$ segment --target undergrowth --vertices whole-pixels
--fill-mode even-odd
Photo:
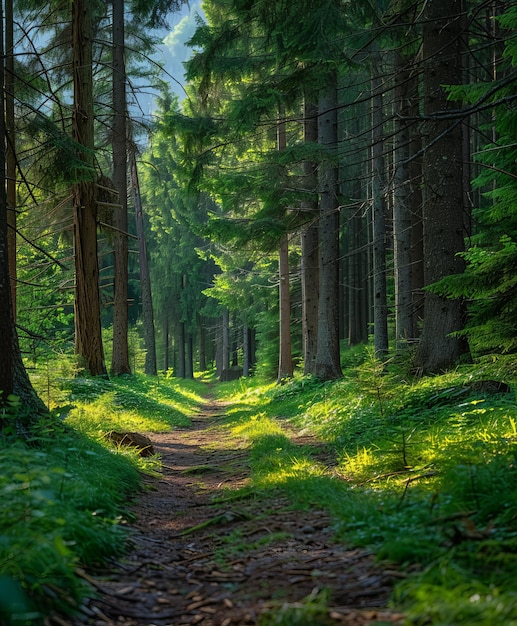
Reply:
[[[439,376],[414,379],[401,359],[381,363],[362,347],[344,354],[344,378],[329,384],[301,375],[277,385],[254,379],[221,384],[215,390],[228,404],[224,425],[238,447],[249,447],[252,487],[256,498],[283,491],[297,508],[320,507],[331,512],[336,540],[367,547],[406,575],[393,591],[392,605],[407,614],[406,624],[470,626],[517,625],[517,593],[514,588],[517,568],[517,410],[514,393],[494,383],[479,386],[479,381],[514,383],[517,368],[509,359],[480,363]],[[153,469],[156,460],[144,461],[132,450],[113,447],[104,435],[112,430],[158,431],[186,425],[203,399],[205,388],[202,382],[132,376],[113,380],[65,378],[59,383],[60,402],[50,418],[42,419],[31,436],[20,439],[6,431],[0,443],[0,491],[5,505],[0,516],[0,622],[37,626],[54,610],[64,614],[76,609],[87,589],[77,567],[94,564],[124,550],[127,504],[139,486],[139,471]],[[329,599],[320,595],[296,605],[283,605],[262,617],[262,626],[325,623]],[[313,435],[315,447],[306,436],[300,444],[294,435]]]
[[[124,526],[127,515],[126,505],[137,491],[140,479],[137,469],[129,460],[112,454],[106,449],[53,418],[42,418],[28,440],[0,438],[0,493],[3,503],[0,519],[0,624],[42,624],[46,615],[52,612],[68,613],[76,609],[87,590],[86,584],[77,573],[78,566],[89,566],[101,563],[107,558],[121,553],[125,544]]]
[[[69,615],[77,612],[84,596],[93,592],[81,574],[82,567],[99,565],[126,550],[128,506],[139,490],[142,471],[153,471],[159,460],[141,458],[136,450],[112,444],[106,437],[107,432],[118,429],[141,431],[164,430],[189,423],[191,415],[202,400],[203,383],[194,381],[180,383],[175,379],[145,377],[138,375],[110,380],[86,378],[62,379],[60,383],[61,405],[47,416],[39,418],[31,431],[19,436],[14,428],[5,427],[0,434],[0,497],[3,505],[0,514],[0,625],[13,626],[42,626],[50,614]],[[17,407],[11,411],[14,424]]]
[[[513,584],[517,574],[517,409],[514,392],[496,382],[513,383],[515,367],[507,361],[477,364],[438,376],[414,379],[398,361],[380,362],[363,348],[361,359],[356,349],[349,356],[342,380],[326,384],[309,377],[297,377],[283,385],[263,386],[256,382],[227,388],[235,410],[227,423],[234,437],[245,441],[250,449],[253,486],[262,493],[282,489],[297,507],[321,506],[333,514],[336,539],[371,548],[382,559],[395,564],[408,576],[394,588],[393,604],[407,614],[406,624],[470,626],[517,625],[517,594]],[[291,436],[292,430],[313,435],[334,454],[335,465],[327,466],[316,459],[310,445],[298,446]],[[304,623],[303,606],[283,621],[263,622],[279,624]]]

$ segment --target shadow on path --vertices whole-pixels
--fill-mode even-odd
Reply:
[[[90,579],[100,594],[84,608],[90,618],[73,625],[118,626],[179,626],[190,624],[221,626],[259,624],[262,613],[273,611],[278,616],[287,609],[295,610],[305,598],[328,594],[328,609],[318,621],[288,622],[311,626],[321,624],[344,624],[348,626],[401,622],[402,616],[385,608],[396,573],[381,569],[367,551],[333,543],[330,517],[323,511],[293,511],[284,497],[254,498],[252,490],[235,492],[248,484],[247,451],[223,440],[215,425],[224,412],[224,406],[215,402],[205,405],[188,428],[165,433],[148,433],[156,452],[162,456],[163,470],[160,477],[144,479],[146,488],[133,508],[136,518],[132,526],[131,547],[125,559],[115,564],[114,569]],[[248,497],[231,497],[248,493]]]

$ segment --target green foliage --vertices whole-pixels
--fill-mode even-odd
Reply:
[[[68,414],[67,422],[88,435],[102,440],[104,434],[112,430],[155,431],[163,431],[175,426],[184,426],[190,423],[190,417],[201,400],[203,383],[195,381],[179,381],[161,376],[157,378],[140,375],[133,375],[106,380],[97,378],[76,378],[65,383],[69,391],[68,401],[74,405]]]
[[[155,470],[158,460],[140,458],[135,450],[113,446],[103,435],[110,430],[162,430],[189,423],[189,417],[202,400],[203,382],[185,381],[180,385],[176,379],[138,376],[129,376],[109,380],[101,378],[74,378],[61,381],[61,399],[70,402],[45,417],[40,417],[21,438],[11,424],[23,409],[15,396],[8,398],[2,409],[2,418],[6,424],[0,435],[0,494],[4,505],[0,517],[0,622],[11,625],[42,626],[46,616],[52,611],[71,615],[91,590],[77,572],[79,566],[99,566],[109,558],[122,554],[126,547],[127,535],[125,525],[129,515],[127,505],[139,489],[141,471]]]
[[[517,213],[515,209],[517,201],[517,182],[514,173],[514,166],[517,155],[517,115],[514,107],[506,101],[514,97],[513,86],[503,81],[499,84],[489,83],[479,83],[451,90],[451,97],[461,97],[465,102],[494,103],[496,142],[487,144],[475,157],[479,167],[473,186],[483,191],[484,203],[474,211],[476,229],[470,246],[464,254],[467,266],[464,274],[447,277],[429,289],[435,293],[452,298],[463,298],[469,303],[468,320],[465,330],[458,334],[468,336],[473,353],[479,355],[491,352],[504,353],[514,353],[517,348],[515,328],[517,324]],[[504,56],[512,67],[507,71],[512,72],[517,65],[517,56],[515,43],[511,37],[506,40]],[[498,19],[505,28],[515,28],[517,21],[514,7],[508,7]]]
[[[477,383],[515,371],[515,361],[506,360],[434,377],[409,379],[399,363],[379,363],[363,347],[345,355],[345,379],[324,384],[312,378],[296,377],[284,385],[261,387],[258,381],[247,381],[228,390],[236,406],[228,422],[233,434],[249,446],[253,486],[263,494],[279,489],[289,496],[294,507],[320,506],[332,512],[337,540],[370,547],[382,559],[401,564],[411,573],[395,589],[392,602],[407,614],[410,624],[451,624],[461,626],[517,623],[514,581],[517,574],[516,520],[517,516],[517,415],[514,394],[496,392],[497,385]],[[268,614],[271,624],[312,623],[303,619],[303,605]],[[291,425],[317,436],[313,445],[300,445],[290,438]],[[319,459],[323,447],[329,466]]]
[[[3,502],[9,502],[0,515],[0,559],[2,574],[0,586],[3,590],[13,589],[13,596],[0,594],[0,614],[11,624],[43,624],[44,617],[51,609],[67,613],[75,609],[88,588],[75,572],[78,565],[95,565],[110,557],[121,553],[125,545],[124,518],[125,504],[138,488],[140,477],[132,464],[65,426],[54,417],[41,418],[26,441],[11,442],[3,436],[0,442],[0,490]]]

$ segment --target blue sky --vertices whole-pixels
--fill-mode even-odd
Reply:
[[[169,21],[172,30],[164,35],[163,44],[160,48],[160,52],[163,56],[167,72],[174,77],[175,81],[171,79],[171,90],[178,95],[181,101],[185,95],[181,87],[184,83],[184,69],[183,64],[188,58],[191,53],[191,49],[185,46],[185,42],[189,40],[195,31],[196,25],[196,15],[203,15],[201,7],[201,0],[195,0],[188,6],[184,6],[182,10],[176,13],[171,14]]]

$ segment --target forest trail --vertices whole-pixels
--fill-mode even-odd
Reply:
[[[320,594],[330,592],[325,618],[314,618],[314,624],[343,624],[349,626],[399,623],[403,616],[385,608],[396,572],[382,570],[367,551],[333,543],[330,516],[316,507],[309,511],[291,510],[287,498],[278,495],[265,498],[231,498],[232,490],[245,486],[248,480],[247,450],[224,438],[217,428],[218,419],[224,416],[225,406],[215,401],[207,401],[189,427],[168,432],[148,434],[163,463],[161,476],[145,478],[146,488],[132,508],[136,517],[132,525],[130,552],[108,571],[100,572],[91,580],[99,594],[86,608],[90,618],[73,625],[118,626],[179,626],[190,624],[205,626],[229,626],[259,624],[260,615],[274,610],[277,617],[266,624],[288,623],[276,621],[280,612],[302,606],[301,602],[312,594],[315,605]],[[213,496],[220,496],[221,502],[214,504]]]

